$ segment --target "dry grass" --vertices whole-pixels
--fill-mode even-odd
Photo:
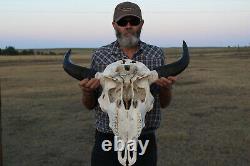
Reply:
[[[174,89],[174,95],[171,105],[166,109],[162,111],[162,122],[157,134],[159,154],[158,156],[159,166],[178,166],[182,165],[191,166],[246,166],[250,164],[250,82],[250,49],[226,51],[229,48],[197,49],[193,48],[191,52],[191,62],[189,68],[181,75]],[[93,143],[94,125],[94,113],[85,109],[80,102],[81,94],[76,81],[62,71],[62,56],[25,56],[23,57],[0,57],[1,64],[0,71],[2,90],[2,112],[4,165],[9,166],[86,166],[90,165],[90,154]],[[85,56],[76,55],[73,60],[83,65],[89,65],[89,53],[76,52]],[[170,55],[169,62],[174,61],[180,49],[167,49]]]

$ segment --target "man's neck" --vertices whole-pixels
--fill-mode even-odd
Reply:
[[[139,47],[137,46],[129,48],[121,48],[122,51],[127,55],[129,59],[132,59],[133,56],[137,51]]]

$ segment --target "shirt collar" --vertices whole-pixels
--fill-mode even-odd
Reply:
[[[119,48],[119,44],[117,40],[113,42],[111,48],[111,53],[115,55],[117,55],[121,53],[121,49]]]

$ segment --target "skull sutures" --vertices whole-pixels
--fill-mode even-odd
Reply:
[[[145,124],[144,121],[146,113],[152,109],[153,107],[154,98],[150,92],[150,85],[156,80],[161,77],[175,76],[182,72],[188,65],[189,61],[189,55],[187,46],[185,42],[183,42],[183,56],[177,61],[173,63],[159,67],[152,71],[149,70],[143,63],[134,61],[127,59],[115,62],[107,66],[103,73],[100,73],[90,69],[73,64],[70,60],[70,50],[66,53],[63,66],[65,71],[73,77],[79,80],[86,78],[91,78],[95,77],[99,79],[103,90],[101,95],[98,100],[99,103],[102,110],[108,114],[110,123],[109,125],[115,135],[126,143],[131,140],[137,141]],[[118,151],[118,160],[123,165],[133,165],[136,161],[136,151],[134,151],[132,155],[125,149],[123,157],[121,151]]]
[[[142,63],[126,59],[124,60],[117,61],[107,66],[103,73],[97,73],[96,78],[100,79],[100,82],[103,89],[102,93],[98,100],[101,108],[104,112],[108,113],[109,119],[109,125],[115,135],[120,139],[126,144],[132,140],[136,141],[145,125],[144,121],[146,113],[153,108],[154,97],[150,94],[150,84],[154,82],[158,77],[157,71],[151,71]],[[118,150],[118,158],[121,164],[125,165],[128,160],[130,166],[136,162],[136,152],[134,151],[131,157],[130,154],[125,148],[124,157],[122,157],[122,152]]]

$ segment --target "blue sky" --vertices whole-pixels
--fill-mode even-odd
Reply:
[[[111,24],[114,9],[117,4],[124,1],[116,0],[105,0],[101,1],[93,0],[89,1],[77,0],[0,0],[0,49],[10,45],[19,48],[53,48],[98,47],[109,43],[115,40],[115,35]],[[137,0],[132,2],[136,3],[141,7],[143,17],[145,21],[142,33],[141,38],[145,42],[164,47],[180,46],[183,39],[191,46],[233,46],[242,45],[240,46],[250,45],[250,0],[159,0]]]

